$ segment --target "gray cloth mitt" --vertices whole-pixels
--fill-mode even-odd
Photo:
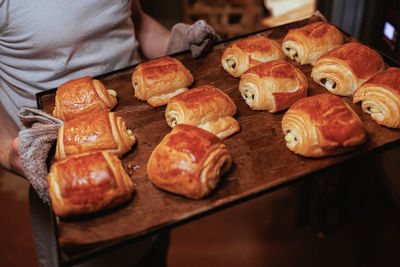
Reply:
[[[19,154],[24,171],[26,177],[40,198],[46,203],[50,204],[47,187],[47,183],[46,179],[48,171],[47,161],[50,150],[55,143],[57,139],[58,130],[63,123],[64,122],[40,110],[24,107],[19,110],[18,117],[22,124],[25,128],[21,129],[19,133]]]
[[[214,42],[221,39],[214,29],[203,20],[197,20],[194,24],[190,25],[183,23],[178,23],[173,26],[171,30],[171,35],[169,43],[166,52],[167,55],[186,50],[190,48],[192,56],[196,58],[205,54],[211,49]]]

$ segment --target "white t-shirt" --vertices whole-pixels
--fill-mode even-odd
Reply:
[[[131,1],[126,0],[5,0],[0,0],[0,102],[19,125],[16,114],[21,106],[36,107],[36,93],[57,87],[66,81],[88,75],[94,76],[132,65],[139,62],[140,58],[137,51],[138,43],[135,38],[133,24],[130,18],[131,12]]]
[[[25,106],[36,107],[36,93],[57,87],[66,81],[88,75],[95,76],[138,63],[141,59],[138,53],[138,42],[135,38],[134,29],[131,19],[131,0],[0,0],[0,101],[17,124],[21,126],[17,118],[17,114],[20,107]],[[56,241],[51,222],[50,209],[34,193],[30,193],[31,217],[32,229],[39,262],[41,266],[57,266]],[[133,262],[142,256],[152,243],[152,239],[145,239],[133,244],[134,249],[129,249],[130,253],[121,258],[120,254],[124,252],[118,251],[118,255],[108,258],[119,257],[128,263]],[[88,262],[85,266],[94,264]]]

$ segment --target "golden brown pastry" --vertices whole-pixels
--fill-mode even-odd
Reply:
[[[326,22],[316,22],[302,27],[289,30],[282,43],[282,48],[284,52],[288,57],[302,65],[307,64],[314,64],[317,59],[324,54],[337,46],[343,44],[344,40],[343,33],[334,26]]]
[[[124,169],[121,162],[112,152],[100,151],[87,153],[70,156],[53,164],[47,177],[48,190],[53,210],[55,214],[61,217],[70,217],[82,214],[87,214],[114,207],[121,203],[130,199],[135,188],[134,184]]]
[[[287,61],[281,60],[275,60],[260,64],[249,69],[240,77],[239,90],[246,103],[254,110],[266,110],[273,113],[287,108],[294,102],[300,98],[307,96],[307,92],[308,82],[306,76],[297,68]]]
[[[353,102],[356,103],[362,101],[362,108],[364,112],[371,115],[372,119],[376,121],[378,124],[393,128],[400,128],[400,68],[393,67],[377,74],[364,83],[361,87],[356,90],[353,96]]]
[[[172,98],[168,103],[165,113],[165,117],[168,124],[172,128],[179,124],[187,124],[196,126],[206,130],[216,135],[220,138],[223,139],[231,135],[240,130],[239,123],[232,116],[236,113],[237,109],[236,106],[229,96],[217,88],[210,85],[203,85],[180,94]]]
[[[100,110],[94,112],[82,115],[74,119],[65,122],[59,129],[58,134],[55,158],[58,160],[64,158],[69,155],[93,151],[104,150],[109,151],[120,157],[131,149],[136,140],[132,130],[127,130],[126,126],[126,122],[123,118],[118,116],[113,112],[109,112],[105,110]]]
[[[116,106],[117,102],[117,93],[113,90],[107,90],[100,81],[88,76],[72,80],[71,80],[59,86],[56,93],[55,102],[55,106],[53,112],[53,116],[62,120],[65,121],[72,119],[80,115],[102,109],[110,110]]]
[[[294,103],[283,116],[282,123],[282,129],[285,136],[286,144],[289,149],[295,153],[308,157],[320,157],[340,154],[351,150],[366,141],[366,135],[361,121],[357,114],[340,97],[330,94],[320,94],[314,96],[303,98]]]
[[[179,124],[168,133],[153,151],[149,159],[147,166],[147,173],[148,177],[153,184],[160,189],[194,199],[199,199],[204,197],[210,193],[218,184],[221,176],[230,169],[232,158],[226,146],[214,135],[202,129],[191,125]]]
[[[221,63],[224,70],[230,74],[235,77],[239,77],[249,68],[258,64],[272,60],[280,59],[284,59],[285,56],[281,48],[278,43],[271,39],[264,37],[260,35],[254,35],[254,36],[244,39],[238,41],[229,46],[224,52],[221,59]]]
[[[385,66],[383,59],[378,52],[358,42],[353,42],[340,45],[329,52],[318,58],[312,70],[311,76],[315,82],[326,88],[329,92],[337,95],[346,96],[352,95],[357,88],[364,82],[377,73],[384,70]]]
[[[147,101],[153,107],[161,106],[167,104],[168,100],[174,96],[187,90],[194,80],[192,75],[188,69],[177,59],[168,56],[152,60],[139,64],[135,69],[132,75],[132,83],[135,93],[135,97],[141,100]]]

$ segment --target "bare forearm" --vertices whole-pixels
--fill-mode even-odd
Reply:
[[[167,29],[154,19],[142,11],[140,7],[139,1],[134,0],[133,7],[133,14],[132,18],[135,26],[136,35],[139,41],[141,50],[144,56],[148,59],[156,58],[164,55],[169,41],[170,35],[170,31]]]
[[[16,155],[12,148],[12,144],[14,139],[18,136],[18,132],[19,130],[12,118],[8,114],[2,105],[0,105],[0,121],[1,125],[0,130],[0,162],[1,166],[10,171],[16,172],[14,159]]]

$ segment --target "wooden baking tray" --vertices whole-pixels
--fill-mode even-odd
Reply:
[[[98,77],[108,89],[115,89],[118,94],[118,106],[113,110],[127,121],[127,127],[133,129],[138,143],[122,159],[124,165],[137,187],[131,201],[110,211],[74,220],[62,220],[55,218],[55,227],[61,261],[67,264],[81,260],[103,250],[189,221],[273,190],[312,173],[366,153],[392,147],[400,143],[400,131],[380,126],[361,110],[361,105],[353,104],[350,97],[343,97],[357,113],[363,122],[369,138],[364,146],[354,152],[344,155],[319,159],[311,159],[296,155],[286,148],[283,134],[281,130],[281,120],[284,112],[273,114],[263,111],[253,111],[245,103],[238,90],[239,79],[232,77],[221,68],[220,60],[223,52],[230,43],[247,36],[223,41],[215,46],[210,54],[203,58],[193,59],[188,51],[174,55],[190,70],[196,80],[191,88],[206,84],[210,84],[220,89],[229,95],[237,105],[238,110],[236,117],[242,127],[240,132],[224,140],[232,155],[234,164],[229,173],[224,176],[216,190],[207,198],[200,200],[191,200],[156,189],[146,177],[146,163],[153,149],[170,130],[164,118],[165,107],[154,108],[145,102],[135,99],[131,81],[131,75],[135,66]],[[321,17],[314,16],[307,19],[252,34],[261,34],[281,43],[288,30],[321,20]],[[50,114],[54,106],[55,89],[37,95],[39,107]],[[311,65],[301,66],[293,63],[302,70],[309,79],[309,96],[328,92],[310,79]],[[389,67],[397,64],[388,58],[384,57]],[[347,35],[347,41],[354,38]]]

